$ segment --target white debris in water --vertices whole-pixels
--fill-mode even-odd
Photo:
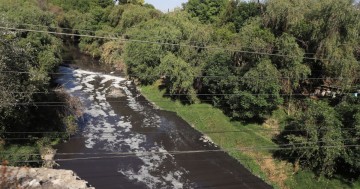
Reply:
[[[199,138],[199,140],[205,142],[203,143],[208,143],[215,144],[209,136],[205,135],[203,135],[203,136]]]
[[[90,115],[93,117],[103,116],[104,117],[108,116],[108,114],[106,112],[99,108],[94,107],[91,109],[87,109],[83,112]]]
[[[164,176],[160,177],[160,178],[152,175],[152,172],[157,170],[163,166],[163,162],[167,160],[172,159],[171,155],[167,153],[163,153],[155,155],[147,155],[142,152],[137,153],[140,158],[144,163],[140,168],[140,170],[136,172],[132,169],[126,170],[119,170],[119,172],[123,174],[128,176],[132,180],[136,180],[145,183],[148,187],[152,189],[163,188],[169,188],[169,183],[172,185],[170,188],[179,189],[185,188],[181,180],[182,172],[181,174],[180,170],[173,172],[169,172]],[[166,150],[162,148],[158,148],[158,152],[166,152]],[[190,186],[186,188],[191,188]]]
[[[73,92],[78,91],[83,89],[83,86],[79,85],[80,86],[77,86],[73,88],[70,90],[69,91],[69,92]]]
[[[179,178],[181,178],[182,174],[181,172],[177,171],[173,173],[171,172],[169,173],[165,176],[162,177],[167,181],[171,182],[173,186],[173,188],[180,189],[184,187],[182,183],[180,181],[179,183]]]
[[[126,87],[122,87],[122,88],[127,96],[127,98],[129,102],[129,107],[135,111],[142,112],[144,109],[144,107],[136,101],[136,100],[133,96],[129,89]]]
[[[122,89],[126,95],[127,103],[122,105],[130,107],[131,109],[144,117],[141,127],[148,128],[155,128],[160,126],[161,122],[161,118],[152,111],[147,110],[143,105],[139,103],[133,93],[127,88],[133,83],[121,77],[82,70],[73,70],[69,68],[60,68],[60,72],[73,73],[73,75],[67,74],[57,81],[63,84],[69,93],[76,95],[80,98],[85,106],[86,126],[82,134],[86,137],[85,144],[86,148],[98,148],[97,144],[101,144],[101,150],[113,152],[119,152],[120,150],[127,149],[126,151],[135,152],[142,163],[137,170],[130,167],[122,167],[118,172],[124,175],[129,179],[146,184],[150,188],[154,189],[161,188],[173,188],[177,189],[184,188],[191,188],[189,181],[188,181],[181,176],[188,172],[175,164],[173,156],[168,153],[161,145],[155,143],[151,144],[147,139],[146,135],[140,134],[132,131],[133,127],[129,117],[120,116],[115,113],[110,103],[106,101],[106,94],[111,87]],[[163,168],[165,166],[171,166],[177,167],[175,170]],[[144,153],[145,151],[160,152],[152,154]],[[159,171],[162,176],[159,176]]]

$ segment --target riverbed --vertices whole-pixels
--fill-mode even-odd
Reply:
[[[80,99],[84,107],[84,114],[79,120],[79,133],[68,141],[57,146],[57,158],[61,169],[70,169],[75,171],[81,178],[86,180],[93,186],[99,189],[117,189],[122,188],[126,189],[139,188],[163,189],[200,188],[238,189],[243,188],[272,188],[257,177],[253,175],[237,161],[221,150],[206,137],[192,127],[174,113],[157,109],[136,90],[134,83],[116,73],[104,70],[83,68],[76,69],[69,67],[60,67],[59,70],[62,74],[57,80],[66,90],[70,94]]]

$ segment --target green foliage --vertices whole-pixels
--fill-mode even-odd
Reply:
[[[297,0],[293,1],[279,0],[271,0],[268,4],[264,21],[276,36],[280,36],[284,33],[291,35],[297,39],[297,43],[306,51],[304,52],[312,55],[306,55],[312,57],[316,60],[305,60],[312,69],[321,69],[316,71],[312,76],[319,77],[347,77],[341,80],[332,81],[332,85],[338,86],[348,91],[355,80],[354,77],[357,73],[358,66],[355,55],[358,44],[359,38],[358,32],[360,27],[358,20],[360,12],[353,6],[352,1],[348,0],[342,1],[338,0],[318,1],[307,0],[303,1]]]
[[[73,115],[68,115],[70,116],[66,116],[63,121],[66,127],[66,132],[69,134],[67,135],[72,135],[76,134],[77,130],[78,132],[77,118]]]
[[[343,125],[343,129],[342,134],[344,139],[344,144],[352,146],[345,149],[344,153],[342,157],[346,164],[344,172],[347,172],[355,178],[360,176],[360,164],[359,160],[360,156],[360,147],[356,146],[360,143],[360,99],[355,97],[347,97],[336,107],[336,111],[341,115],[341,120]]]
[[[229,1],[228,1],[226,6],[224,10],[222,12],[220,16],[220,20],[219,23],[221,25],[228,24],[230,23],[234,25],[235,29],[235,31],[239,31],[241,28],[246,22],[249,18],[260,16],[261,11],[260,9],[260,5],[254,2],[247,2],[236,0],[231,0]]]
[[[281,56],[272,57],[273,61],[276,65],[281,74],[284,78],[283,91],[290,94],[298,88],[300,84],[300,80],[306,78],[311,74],[311,70],[307,65],[303,63],[303,58],[305,55],[304,50],[296,43],[296,39],[292,36],[286,33],[277,38],[275,43],[275,47],[279,55],[285,55]]]
[[[126,35],[131,39],[141,40],[132,42],[126,44],[124,58],[128,68],[128,73],[132,75],[136,75],[139,80],[144,83],[151,83],[160,78],[156,71],[161,62],[161,59],[165,57],[169,51],[186,62],[195,69],[194,73],[198,73],[201,68],[205,63],[204,58],[207,52],[203,50],[200,47],[205,45],[208,41],[209,31],[199,23],[192,21],[188,14],[177,12],[169,15],[163,15],[162,17],[144,22],[129,30]],[[194,47],[192,48],[184,47],[177,45],[170,45],[173,44],[179,44],[185,41],[193,43]],[[155,41],[155,43],[140,42],[142,41]]]
[[[12,103],[21,102],[28,102],[32,101],[32,93],[35,92],[36,88],[30,81],[31,80],[30,76],[18,73],[0,73],[0,116],[0,131],[4,131],[8,127],[8,122],[12,122],[20,124],[23,123],[27,123],[20,118],[26,118],[26,116],[21,116],[21,113],[27,112],[27,107],[23,108],[21,112],[17,107],[12,105]],[[8,41],[1,39],[0,42],[0,71],[16,71],[29,70],[31,67],[31,62],[27,53],[23,49],[17,48],[14,41]],[[20,94],[15,94],[10,92],[12,91],[22,91],[27,93]]]
[[[0,160],[9,162],[9,165],[13,165],[11,166],[17,165],[17,166],[21,165],[25,166],[30,164],[26,162],[29,161],[34,160],[38,160],[38,157],[35,155],[33,155],[38,153],[36,146],[32,146],[22,145],[24,146],[16,145],[11,145],[13,146],[9,146],[4,149],[3,153],[0,154]]]
[[[44,111],[44,108],[35,107],[26,105],[35,102],[48,101],[51,96],[50,94],[42,94],[50,89],[50,72],[54,71],[61,61],[61,55],[62,41],[53,35],[43,33],[12,31],[2,29],[0,32],[0,130],[0,137],[5,138],[3,150],[8,154],[1,157],[2,160],[6,159],[10,161],[11,165],[29,165],[21,162],[39,158],[29,154],[37,153],[37,148],[34,143],[45,136],[36,134],[8,134],[4,132],[53,131],[59,131],[58,112],[54,109]],[[55,15],[49,11],[46,3],[39,1],[32,0],[24,1],[16,1],[0,0],[0,13],[2,17],[0,25],[5,26],[38,30],[40,29],[33,25],[38,25],[45,26],[40,30],[47,30],[47,27],[56,25]],[[26,138],[29,140],[6,140],[6,138]],[[34,24],[32,25],[23,25],[25,24]]]
[[[129,28],[133,27],[133,26],[142,22],[146,22],[148,20],[159,17],[161,14],[160,12],[154,9],[149,8],[140,6],[128,5],[127,5],[122,14],[121,19],[119,23],[119,27],[121,27],[123,31],[125,31]]]
[[[181,93],[189,94],[191,100],[195,99],[196,95],[194,88],[193,90],[193,85],[195,74],[194,70],[189,63],[186,62],[180,58],[176,57],[173,53],[169,53],[161,59],[161,62],[158,68],[160,75],[163,75],[165,79],[165,84],[171,95],[172,94],[183,94]]]
[[[234,95],[229,95],[229,105],[232,111],[232,117],[246,119],[260,118],[261,119],[265,118],[274,110],[282,103],[282,99],[279,93],[281,88],[279,80],[280,73],[277,70],[271,63],[269,60],[262,60],[257,66],[249,70],[240,80],[240,85],[234,89]]]
[[[203,76],[206,76],[202,79],[203,87],[203,92],[206,94],[213,94],[210,99],[213,101],[214,105],[219,106],[225,106],[226,104],[224,100],[224,95],[215,95],[218,94],[223,94],[232,93],[238,82],[238,77],[234,74],[234,70],[232,68],[232,61],[231,54],[224,51],[220,51],[213,54],[208,58],[208,62],[204,70]]]
[[[341,129],[342,125],[338,113],[330,106],[326,102],[318,101],[308,100],[304,112],[299,112],[295,118],[285,129],[290,131],[285,131],[283,135],[285,142],[285,147],[289,147],[293,150],[283,150],[283,153],[290,157],[297,157],[301,164],[312,169],[321,175],[331,176],[335,171],[337,159],[340,157],[344,149],[343,144],[344,146]]]
[[[244,27],[242,27],[238,35],[239,37],[239,42],[243,50],[248,50],[257,52],[270,53],[274,48],[275,37],[274,34],[269,29],[263,26],[262,21],[260,17],[255,17],[257,18],[250,19]],[[257,54],[248,55],[250,54],[246,54],[242,56],[251,56],[251,59],[256,59],[261,56]]]
[[[8,0],[0,0],[0,11],[2,15],[3,18],[8,22],[7,24],[11,26],[16,26],[23,24],[44,25],[45,27],[54,23],[54,17],[50,12],[44,11],[38,7],[36,1],[34,0],[29,0],[25,1],[19,0],[12,1]]]
[[[198,17],[201,22],[206,23],[212,23],[218,20],[218,17],[220,14],[224,9],[226,5],[227,0],[189,0],[184,6],[185,10],[190,13],[193,17]]]
[[[118,4],[133,4],[140,5],[144,5],[145,1],[144,3],[144,0],[116,0],[120,3]]]
[[[106,7],[115,5],[113,0],[79,0],[75,1],[71,0],[49,0],[49,2],[59,6],[63,8],[66,11],[73,10],[77,10],[83,13],[85,13],[89,11],[95,7],[105,8]]]
[[[124,44],[120,42],[116,41],[109,41],[102,46],[102,52],[100,61],[106,64],[108,64],[116,66],[119,68],[121,68],[121,70],[126,71],[124,66],[125,66],[123,62],[123,56],[122,58],[123,52]]]

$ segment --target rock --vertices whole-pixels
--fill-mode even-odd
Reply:
[[[120,89],[112,87],[111,89],[110,87],[110,92],[105,96],[108,98],[118,98],[125,97],[126,95],[122,89]]]
[[[54,157],[56,153],[56,150],[51,148],[52,147],[44,147],[40,150],[42,161],[43,159],[43,167],[48,168],[53,168],[54,166],[58,166],[58,164],[54,161]]]
[[[3,188],[16,188],[39,189],[94,189],[94,187],[89,187],[87,182],[79,179],[79,178],[73,171],[65,170],[59,170],[44,168],[34,168],[20,167],[0,166],[0,186]]]

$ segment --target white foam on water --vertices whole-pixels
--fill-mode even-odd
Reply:
[[[179,189],[184,187],[184,185],[180,182],[179,181],[179,177],[180,179],[183,173],[179,172],[181,171],[177,171],[173,173],[171,172],[169,173],[165,176],[162,177],[167,181],[172,183],[173,187],[174,188]]]
[[[59,70],[64,73],[73,73],[73,75],[68,74],[59,79],[58,82],[63,84],[68,92],[79,97],[85,106],[84,112],[87,120],[83,133],[86,138],[85,143],[86,148],[94,148],[98,143],[104,151],[119,152],[125,149],[129,149],[125,151],[134,152],[142,163],[137,170],[130,167],[122,167],[117,171],[131,180],[143,183],[148,187],[152,189],[163,188],[173,188],[177,189],[186,188],[192,188],[189,182],[181,176],[188,172],[177,165],[172,155],[168,153],[164,147],[154,142],[149,144],[146,135],[140,134],[132,131],[133,127],[128,117],[117,115],[106,100],[106,91],[110,91],[110,87],[122,89],[126,95],[127,101],[126,105],[144,117],[141,127],[148,128],[155,128],[160,126],[161,122],[161,118],[152,111],[147,110],[144,106],[140,104],[128,88],[132,83],[124,78],[115,76],[82,70],[74,70],[63,67]],[[163,169],[169,164],[177,169]],[[162,152],[152,154],[146,153],[147,151],[158,152]],[[159,172],[163,176],[158,176]],[[95,81],[97,88],[95,89]]]
[[[77,86],[69,90],[69,92],[72,92],[70,93],[77,91],[79,91],[83,89],[83,86],[79,85],[81,86]]]

